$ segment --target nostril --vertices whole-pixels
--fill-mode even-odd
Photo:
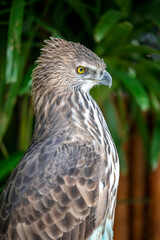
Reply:
[[[103,75],[103,71],[102,72],[101,70],[100,75]]]

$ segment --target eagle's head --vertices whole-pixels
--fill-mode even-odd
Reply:
[[[46,87],[50,88],[54,87],[54,89],[60,87],[62,91],[69,90],[79,89],[85,92],[89,92],[92,87],[98,84],[108,85],[110,87],[112,83],[112,79],[110,75],[106,70],[106,65],[103,60],[99,58],[96,54],[79,43],[69,42],[65,40],[59,38],[55,38],[51,37],[50,40],[46,40],[44,46],[41,50],[41,55],[37,61],[38,65],[33,72],[33,89]]]

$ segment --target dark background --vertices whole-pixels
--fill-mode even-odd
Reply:
[[[0,0],[0,190],[1,192],[11,172],[29,145],[31,140],[34,123],[34,115],[31,97],[31,74],[35,61],[39,55],[44,40],[52,36],[65,38],[65,39],[82,43],[103,58],[107,64],[107,68],[113,79],[113,84],[111,90],[103,86],[94,89],[90,92],[102,109],[118,150],[121,164],[121,174],[115,225],[115,240],[122,240],[156,240],[160,239],[160,165],[158,161],[160,154],[160,12],[160,0],[145,1],[123,0],[90,0],[86,1],[78,0],[43,0],[18,0],[8,1]]]

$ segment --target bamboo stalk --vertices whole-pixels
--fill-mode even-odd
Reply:
[[[115,218],[114,233],[114,240],[118,240],[122,239],[125,240],[129,240],[129,208],[128,204],[122,202],[123,199],[127,199],[128,197],[128,175],[123,175],[125,174],[121,175],[119,184],[118,195],[118,200],[117,205]]]
[[[146,168],[145,163],[145,156],[143,148],[142,139],[136,132],[131,140],[130,147],[130,198],[134,200],[133,203],[134,201],[136,202],[132,204],[130,208],[130,214],[131,232],[130,239],[135,240],[139,240],[146,239],[142,236],[144,236],[144,222],[145,218],[144,215],[145,201],[142,200],[146,198],[145,193],[146,183],[145,185],[146,181],[145,182],[146,177],[145,168]]]
[[[118,192],[118,197],[115,217],[114,234],[114,240],[118,240],[122,239],[125,240],[129,240],[129,208],[128,204],[124,203],[129,196],[129,177],[128,173],[122,173],[121,172],[120,177]],[[125,144],[124,149],[126,156],[128,152],[128,144]]]
[[[160,162],[156,170],[152,170],[149,174],[149,192],[150,198],[149,213],[148,230],[149,228],[148,235],[148,239],[155,240],[159,240],[160,238]]]

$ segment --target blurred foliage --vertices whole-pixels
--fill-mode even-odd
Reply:
[[[113,85],[111,90],[104,87],[94,88],[91,93],[101,107],[103,111],[119,152],[122,170],[126,169],[124,149],[124,145],[131,136],[134,131],[139,131],[143,139],[147,162],[149,167],[156,168],[160,152],[160,16],[159,12],[160,6],[160,0],[147,1],[143,0],[138,1],[128,0],[113,0],[109,1],[101,0],[86,1],[78,0],[61,0],[57,1],[51,0],[42,1],[38,0],[14,0],[10,1],[0,0],[0,26],[1,30],[0,47],[1,58],[0,59],[0,160],[0,180],[3,184],[8,176],[19,160],[23,153],[27,148],[31,140],[34,123],[34,116],[30,93],[31,87],[31,73],[34,66],[34,62],[39,55],[44,40],[50,36],[61,37],[73,41],[80,42],[94,51],[106,61],[107,67],[113,78]]]

